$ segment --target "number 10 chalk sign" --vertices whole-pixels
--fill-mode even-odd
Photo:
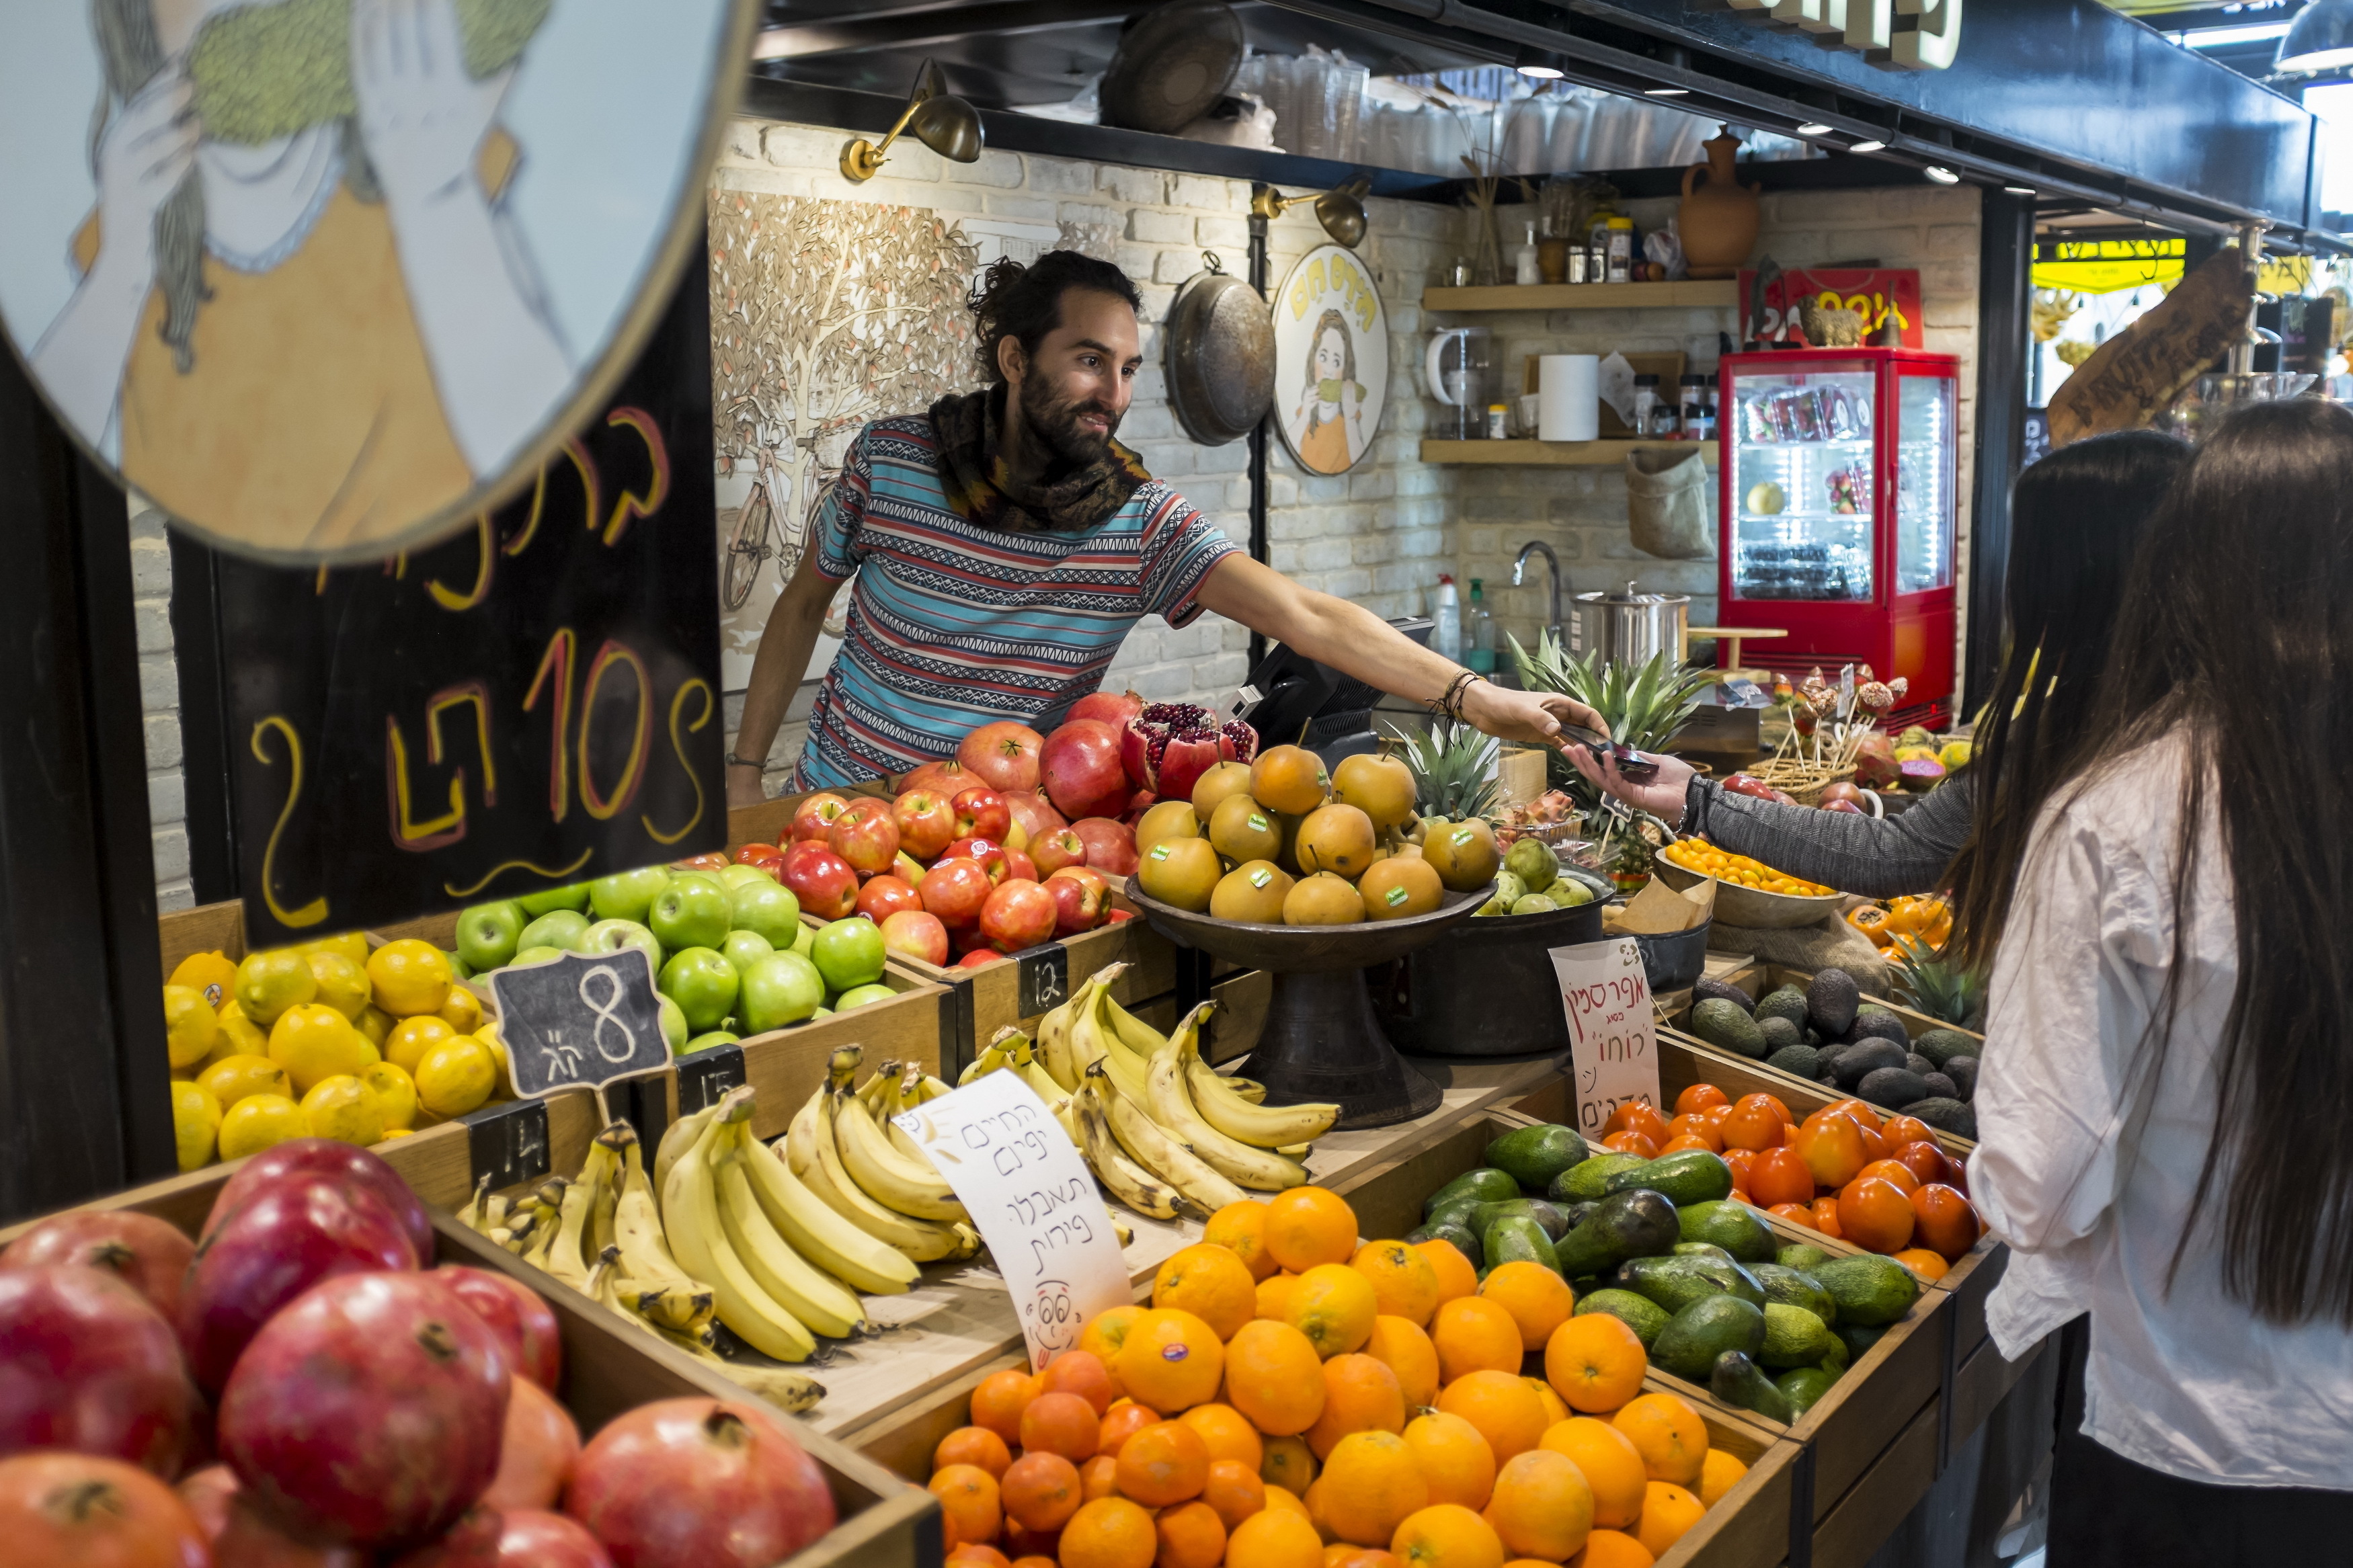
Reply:
[[[543,963],[494,971],[489,980],[517,1095],[540,1099],[560,1089],[580,1088],[595,1090],[620,1079],[663,1070],[672,1065],[670,1048],[661,1030],[650,963],[642,950],[628,948],[596,955],[568,952]]]

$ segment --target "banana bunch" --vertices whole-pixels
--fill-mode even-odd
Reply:
[[[818,1200],[809,1207],[895,1257],[912,1284],[915,1263],[970,1258],[978,1251],[979,1239],[966,1212],[932,1163],[889,1118],[950,1090],[918,1067],[887,1063],[862,1089],[852,1087],[862,1054],[855,1046],[837,1049],[829,1063],[828,1081],[804,1104],[774,1150],[803,1191]]]
[[[712,1346],[714,1296],[709,1289],[688,1291],[673,1286],[651,1283],[625,1275],[622,1250],[617,1243],[605,1247],[588,1275],[583,1291],[634,1327],[652,1334],[670,1346],[710,1365],[715,1372],[791,1414],[811,1409],[825,1395],[825,1385],[796,1369],[731,1362],[721,1357]],[[674,1327],[668,1321],[681,1300],[690,1308],[684,1327]]]

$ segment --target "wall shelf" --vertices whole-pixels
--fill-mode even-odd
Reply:
[[[1423,309],[1434,310],[1527,310],[1662,307],[1734,309],[1737,304],[1736,279],[1607,284],[1427,288],[1422,300]]]
[[[1455,440],[1425,438],[1419,445],[1419,459],[1425,463],[1571,467],[1618,467],[1630,452],[1648,449],[1700,451],[1706,465],[1716,465],[1717,443],[1706,442],[1607,439],[1586,442],[1546,442],[1535,439]]]

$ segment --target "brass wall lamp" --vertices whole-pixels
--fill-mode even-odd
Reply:
[[[1250,210],[1253,216],[1269,220],[1279,216],[1290,207],[1313,199],[1314,214],[1331,239],[1352,249],[1364,238],[1367,222],[1363,198],[1369,193],[1370,175],[1359,175],[1342,184],[1321,194],[1310,193],[1286,196],[1276,192],[1272,186],[1261,184],[1255,187]]]
[[[839,159],[839,173],[851,183],[864,183],[881,171],[892,146],[903,132],[949,160],[967,163],[976,161],[985,143],[984,132],[976,111],[967,101],[948,92],[943,75],[934,61],[925,60],[920,68],[906,108],[879,145],[859,137],[846,143]]]

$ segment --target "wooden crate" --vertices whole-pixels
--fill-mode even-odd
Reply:
[[[1862,1568],[1926,1494],[1937,1474],[1941,1411],[1934,1399],[1902,1426],[1889,1445],[1860,1478],[1817,1511],[1818,1521],[1810,1540],[1791,1555],[1789,1568]],[[1822,1495],[1821,1477],[1815,1476],[1817,1498]]]
[[[467,1265],[519,1278],[540,1291],[556,1315],[563,1344],[563,1386],[556,1392],[587,1436],[619,1415],[654,1399],[702,1396],[743,1400],[753,1396],[700,1363],[618,1321],[607,1310],[570,1288],[547,1289],[545,1279],[444,1214],[434,1214],[437,1263]],[[822,1540],[787,1560],[796,1568],[938,1568],[942,1547],[938,1505],[928,1493],[908,1486],[883,1467],[794,1418],[795,1435],[826,1475],[842,1521]],[[91,1209],[132,1209],[166,1220],[195,1236],[235,1167],[231,1164],[210,1167],[82,1205]],[[2,1247],[37,1220],[0,1229]]]

